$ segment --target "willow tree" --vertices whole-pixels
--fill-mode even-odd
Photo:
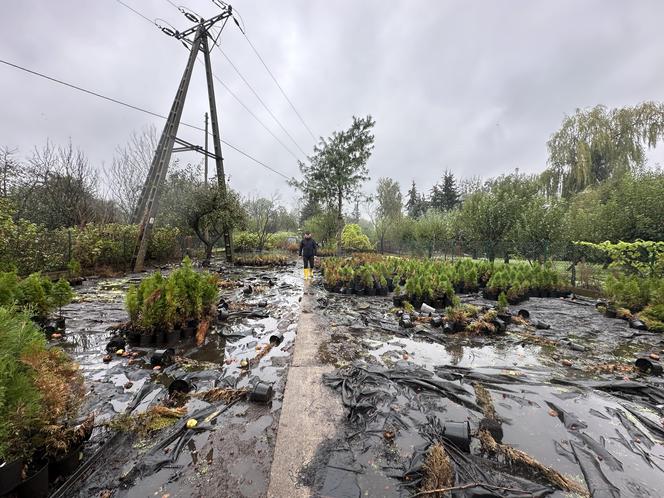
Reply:
[[[363,183],[369,179],[368,170],[366,164],[372,153],[374,138],[371,132],[375,122],[370,115],[365,118],[353,117],[353,124],[346,130],[333,133],[331,137],[325,139],[321,138],[320,142],[314,146],[314,153],[308,157],[307,163],[299,162],[299,166],[303,177],[302,181],[292,180],[291,184],[301,189],[307,198],[315,202],[319,202],[336,215],[339,234],[343,224],[343,209],[345,201],[353,200],[360,196],[360,190]]]
[[[664,138],[664,104],[647,102],[636,106],[614,109],[598,106],[587,109],[578,109],[574,115],[565,118],[560,129],[548,140],[549,166],[542,176],[547,193],[567,197],[588,187],[594,185],[644,164],[647,149],[655,147],[660,139]]]

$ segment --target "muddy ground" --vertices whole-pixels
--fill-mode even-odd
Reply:
[[[67,349],[80,364],[89,389],[83,412],[96,412],[96,431],[84,451],[87,460],[96,455],[97,461],[78,478],[60,490],[56,496],[179,497],[210,496],[264,496],[267,489],[271,462],[286,376],[294,341],[302,289],[301,274],[290,267],[280,269],[234,268],[218,263],[212,267],[229,283],[221,292],[223,299],[229,303],[230,318],[212,327],[202,347],[196,347],[193,341],[182,341],[176,347],[177,362],[158,373],[152,370],[148,360],[155,348],[128,348],[141,355],[136,360],[113,356],[111,363],[104,363],[105,347],[113,333],[108,326],[128,320],[122,303],[128,285],[139,281],[145,274],[116,279],[89,279],[78,290],[78,299],[63,310],[67,320],[67,333],[59,345]],[[182,427],[188,417],[193,416],[200,420],[226,406],[224,401],[209,403],[193,397],[185,401],[188,414],[176,424],[148,435],[119,431],[112,421],[126,413],[139,414],[168,399],[167,387],[175,378],[185,378],[199,392],[215,387],[250,388],[260,381],[273,387],[273,398],[267,405],[242,399],[183,436]],[[283,343],[271,348],[258,362],[254,358],[269,342],[269,337],[278,332],[283,333]],[[173,432],[179,437],[156,453],[150,449]],[[250,360],[249,368],[241,368],[242,359]],[[243,292],[249,284],[253,288],[250,294]],[[170,458],[179,451],[178,458]]]

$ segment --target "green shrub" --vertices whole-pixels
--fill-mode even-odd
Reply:
[[[609,275],[606,280],[604,286],[604,292],[610,300],[621,307],[627,308],[633,312],[641,310],[647,305],[650,300],[650,296],[652,283],[649,279],[641,278],[634,276],[628,276],[621,274],[615,276]]]
[[[362,231],[361,227],[357,224],[348,224],[344,226],[341,236],[341,241],[343,249],[349,251],[369,251],[373,249],[373,247],[369,239]]]
[[[239,231],[234,233],[233,238],[233,242],[235,250],[239,252],[247,252],[254,251],[258,249],[259,242],[259,238],[258,234],[252,232],[244,231]]]

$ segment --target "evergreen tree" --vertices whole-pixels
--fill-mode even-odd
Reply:
[[[431,208],[440,211],[444,211],[443,198],[443,192],[441,186],[438,184],[434,184],[431,190],[428,203]]]
[[[450,171],[446,170],[443,177],[443,183],[439,190],[440,190],[441,204],[442,210],[447,211],[454,209],[460,202],[460,195],[458,191],[453,173]]]
[[[412,185],[407,194],[407,201],[405,205],[406,210],[409,217],[414,218],[418,218],[423,215],[426,211],[428,206],[428,202],[423,194],[422,195],[418,194],[415,182],[413,180]]]
[[[413,179],[412,185],[407,194],[407,201],[405,206],[408,216],[415,218],[416,216],[416,209],[419,202],[419,197],[417,191],[416,185]]]
[[[449,211],[458,205],[460,201],[460,196],[456,185],[456,181],[452,172],[446,170],[442,178],[440,183],[435,184],[432,188],[429,200],[429,207],[441,211]]]

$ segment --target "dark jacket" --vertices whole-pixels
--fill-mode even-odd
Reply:
[[[317,252],[317,244],[313,238],[306,239],[305,238],[300,242],[299,253],[300,256],[309,257],[315,256]]]

